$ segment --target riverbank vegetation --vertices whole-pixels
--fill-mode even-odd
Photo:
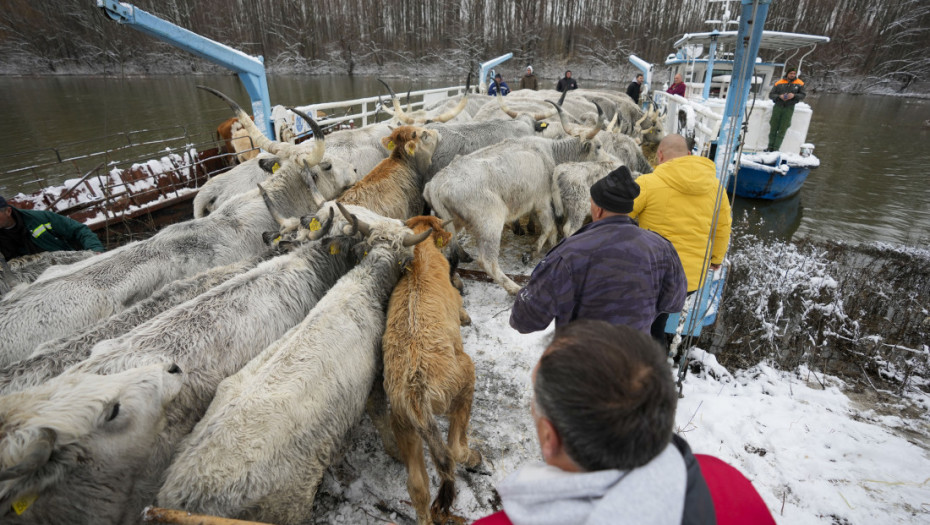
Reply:
[[[406,0],[395,2],[322,0],[310,3],[287,0],[139,0],[132,3],[139,8],[192,31],[254,55],[262,55],[271,74],[395,74],[409,76],[444,74],[471,69],[476,58],[490,58],[512,51],[515,59],[508,76],[519,77],[525,64],[533,64],[539,77],[555,81],[570,67],[577,78],[626,84],[633,71],[626,58],[632,52],[654,63],[661,63],[681,33],[707,29],[704,20],[720,18],[720,5],[699,0],[657,0],[649,3],[633,0],[515,0],[507,2],[428,0]],[[804,74],[815,88],[824,91],[930,93],[930,4],[923,0],[820,0],[816,2],[773,1],[765,27],[770,30],[828,35],[832,43],[818,47],[804,62]],[[0,74],[31,75],[78,74],[122,75],[216,73],[222,69],[139,32],[118,25],[97,10],[92,0],[9,0],[0,13]]]
[[[716,352],[719,363],[732,370],[749,368],[762,361],[769,361],[784,370],[807,369],[818,373],[841,377],[858,391],[870,391],[886,404],[909,398],[923,398],[930,388],[930,250],[878,244],[854,244],[804,239],[793,243],[761,239],[744,231],[735,231],[729,257],[731,270],[716,326],[698,345]]]

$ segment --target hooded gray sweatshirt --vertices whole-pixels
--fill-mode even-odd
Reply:
[[[625,524],[681,524],[687,485],[687,471],[683,456],[671,443],[666,449],[646,465],[630,471],[611,470],[592,472],[572,473],[541,463],[527,465],[504,479],[498,487],[504,510],[514,525]]]

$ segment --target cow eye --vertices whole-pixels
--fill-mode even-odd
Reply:
[[[107,416],[106,421],[111,421],[116,418],[119,413],[120,409],[120,403],[116,402],[113,406],[111,410],[109,415]]]

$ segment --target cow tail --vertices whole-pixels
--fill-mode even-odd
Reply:
[[[426,427],[418,427],[422,438],[427,443],[433,462],[440,476],[440,485],[438,493],[431,506],[431,512],[434,517],[439,517],[443,524],[450,515],[452,504],[455,498],[455,464],[448,446],[443,439],[437,421],[431,413],[427,418]]]

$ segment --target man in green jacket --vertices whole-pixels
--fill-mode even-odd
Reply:
[[[0,249],[4,258],[9,259],[25,255],[39,253],[45,251],[82,250],[104,251],[104,247],[95,234],[84,224],[49,211],[31,210],[21,210],[10,206],[4,198],[0,195]]]
[[[790,126],[795,106],[806,97],[804,82],[797,78],[797,70],[789,67],[784,78],[777,81],[770,92],[769,97],[774,103],[770,124],[770,130],[768,146],[765,152],[778,151]]]

